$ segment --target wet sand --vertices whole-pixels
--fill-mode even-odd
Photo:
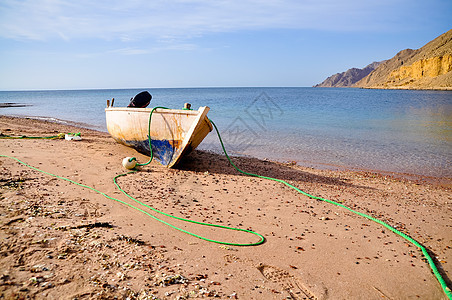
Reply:
[[[262,245],[250,247],[226,246],[204,241],[173,229],[125,205],[73,184],[35,171],[7,158],[0,158],[0,295],[7,299],[25,298],[48,299],[110,299],[114,297],[136,299],[181,299],[214,296],[226,299],[447,299],[419,249],[380,225],[325,202],[308,198],[279,183],[242,175],[231,167],[224,156],[196,150],[176,169],[168,169],[153,162],[136,173],[118,179],[120,186],[138,200],[161,211],[193,220],[253,230],[263,235],[266,240]],[[233,158],[238,167],[246,171],[286,180],[310,194],[340,202],[358,211],[377,217],[414,238],[428,249],[449,286],[452,269],[452,199],[450,179],[442,179],[440,184],[419,177],[405,178],[370,172],[324,170],[241,157]],[[37,120],[0,117],[0,132],[6,135],[43,136],[82,131],[82,141],[7,139],[0,140],[0,154],[17,157],[30,165],[92,187],[128,203],[134,203],[118,191],[112,181],[113,177],[125,172],[120,163],[125,156],[134,156],[142,163],[148,158],[127,147],[117,144],[105,133]],[[165,221],[208,238],[234,243],[258,242],[258,237],[247,233],[196,225],[161,217]]]

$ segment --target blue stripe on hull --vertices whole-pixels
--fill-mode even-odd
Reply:
[[[156,140],[152,139],[151,144],[152,142],[152,149],[155,160],[156,158],[162,165],[166,166],[172,162],[172,160],[176,158],[175,155],[176,151],[175,147],[171,145],[170,141],[166,140]],[[146,155],[150,156],[149,143],[148,139],[143,141],[126,141],[126,145],[130,145],[134,148],[139,152]]]

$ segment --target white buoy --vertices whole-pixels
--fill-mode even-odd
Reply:
[[[131,170],[135,168],[137,164],[136,158],[132,157],[127,157],[123,159],[122,164],[126,169]]]

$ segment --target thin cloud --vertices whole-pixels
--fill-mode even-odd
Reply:
[[[131,48],[131,47],[117,49],[109,51],[109,53],[115,54],[126,55],[141,55],[154,53],[172,50],[183,51],[192,51],[197,49],[198,47],[197,45],[186,43],[167,43],[159,46],[152,47],[148,49]]]
[[[385,10],[390,12],[391,7],[400,6],[400,0],[363,1],[359,0],[310,0],[306,1],[292,0],[259,1],[255,0],[216,1],[206,0],[175,0],[171,1],[155,0],[151,1],[143,0],[128,1],[118,0],[113,1],[69,0],[3,0],[0,4],[0,35],[4,38],[42,40],[65,38],[65,40],[91,38],[122,41],[170,37],[175,38],[200,36],[208,33],[277,28],[334,30],[354,30],[371,29],[377,20],[381,28],[383,19],[388,19],[388,14],[382,14]]]
[[[150,51],[145,49],[129,48],[120,48],[122,49],[118,49],[110,51],[110,53],[118,54],[123,55],[141,55],[150,53]]]
[[[195,50],[199,48],[197,45],[188,43],[176,43],[170,42],[172,43],[163,43],[157,46],[151,47],[146,49],[142,48],[128,47],[111,50],[100,52],[83,53],[79,53],[75,54],[77,57],[84,58],[102,57],[103,56],[113,54],[113,55],[126,56],[144,55],[153,54],[160,52],[171,51],[191,51]]]

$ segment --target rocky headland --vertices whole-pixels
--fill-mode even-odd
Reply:
[[[389,89],[429,89],[452,90],[452,29],[418,49],[406,49],[399,52],[392,58],[382,62],[373,70],[369,74],[354,82],[351,80],[338,80],[335,82],[329,79],[337,75],[344,74],[355,69],[351,69],[346,72],[334,75],[315,87],[353,87],[366,88]]]
[[[373,62],[362,69],[356,68],[352,68],[344,72],[337,73],[329,77],[321,83],[314,86],[315,87],[349,87],[353,85],[368,75],[379,66],[383,62]]]

